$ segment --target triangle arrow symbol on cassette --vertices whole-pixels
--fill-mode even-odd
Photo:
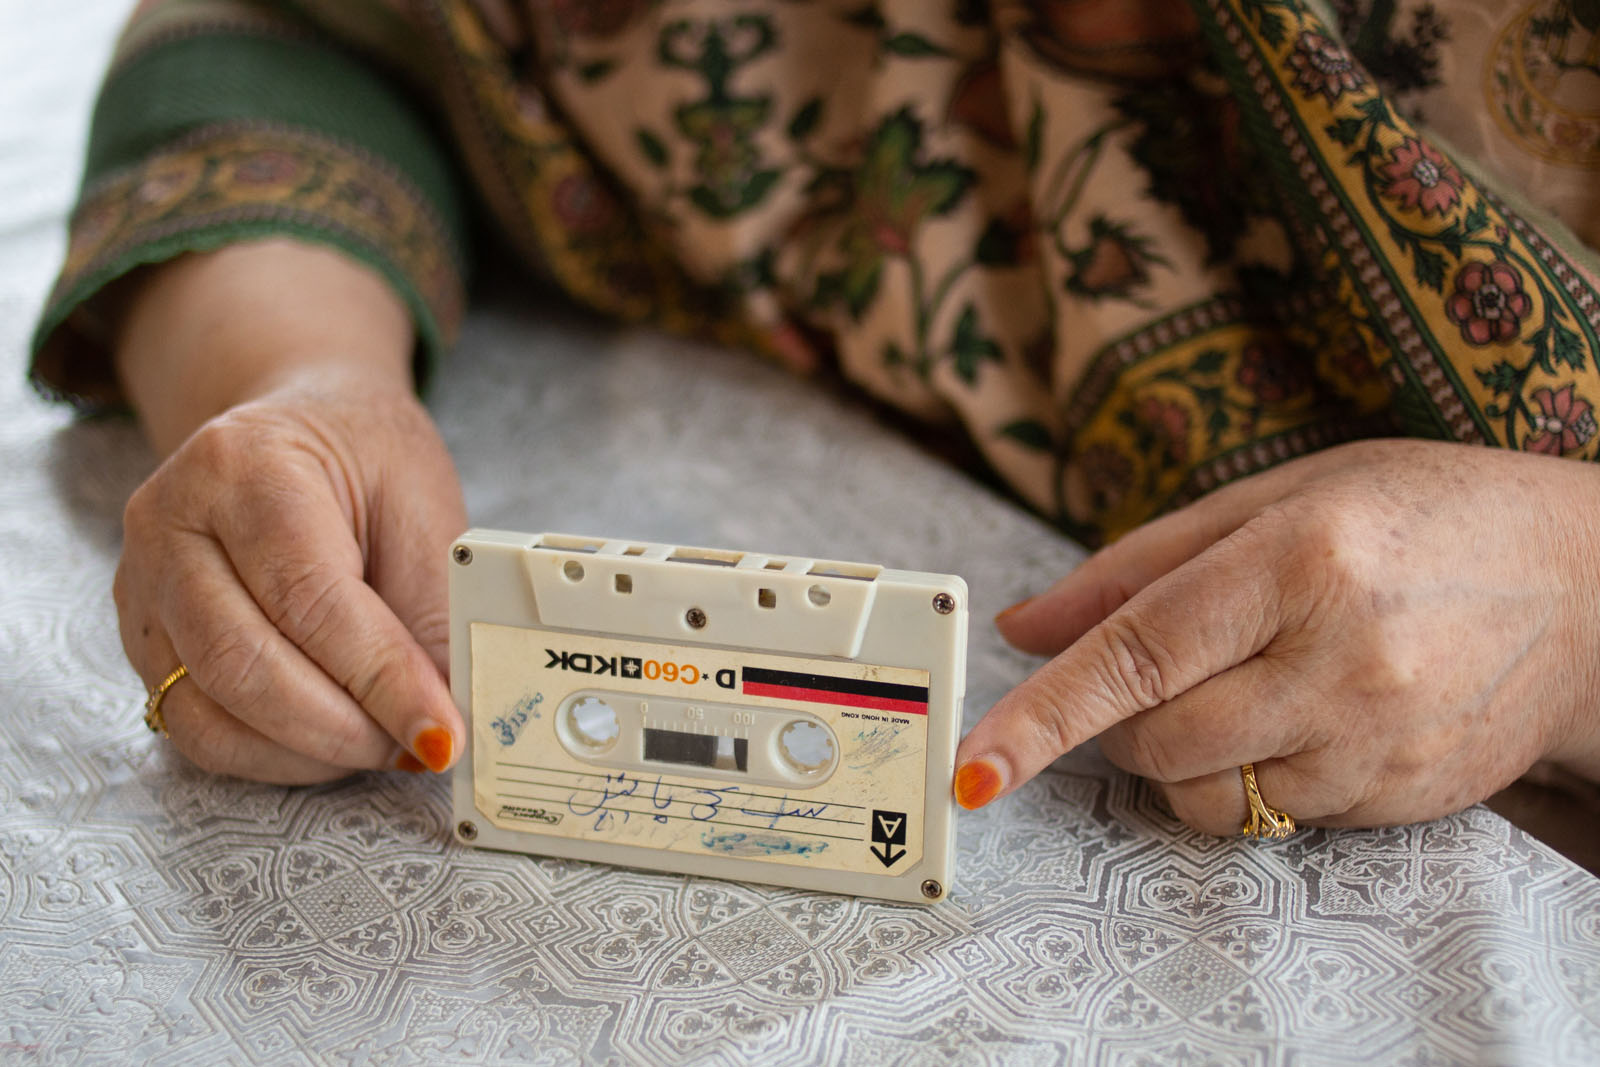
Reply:
[[[869,849],[885,867],[890,867],[907,853],[905,846],[907,815],[902,811],[873,810],[870,839],[874,843]]]

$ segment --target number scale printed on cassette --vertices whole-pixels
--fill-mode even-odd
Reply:
[[[452,683],[469,725],[470,749],[456,773],[454,797],[457,836],[479,846],[912,901],[937,901],[949,892],[954,846],[954,807],[949,791],[965,680],[966,588],[958,577],[809,559],[572,537],[471,531],[452,546]]]

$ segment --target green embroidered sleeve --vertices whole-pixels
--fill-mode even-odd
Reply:
[[[93,120],[82,188],[73,214],[66,259],[34,335],[31,377],[42,392],[94,409],[119,403],[105,330],[95,314],[94,297],[114,281],[141,266],[250,239],[289,237],[333,246],[381,274],[412,311],[418,339],[419,376],[453,340],[464,306],[467,225],[464,195],[447,153],[411,100],[357,58],[321,42],[302,26],[237,4],[198,4],[196,17],[133,22],[101,90]]]

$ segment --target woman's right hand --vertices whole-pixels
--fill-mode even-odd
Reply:
[[[290,240],[270,240],[181,257],[130,280],[115,316],[117,374],[163,464],[130,498],[114,592],[125,651],[149,690],[182,663],[191,675],[171,686],[160,706],[173,744],[205,770],[280,783],[322,782],[362,769],[444,770],[463,749],[464,726],[446,685],[448,632],[447,551],[466,523],[459,482],[440,436],[412,391],[412,315],[377,273],[333,250]]]
[[[114,591],[125,651],[151,689],[181,662],[190,673],[167,693],[161,708],[174,745],[197,765],[214,772],[282,783],[322,782],[361,769],[443,770],[463,748],[464,727],[446,684],[448,633],[446,562],[450,542],[466,525],[454,467],[427,414],[406,388],[370,382],[338,370],[311,374],[213,418],[193,433],[131,497],[125,515],[125,542]]]

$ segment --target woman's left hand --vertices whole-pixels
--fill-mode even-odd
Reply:
[[[1124,537],[1039,596],[1002,614],[996,624],[1012,645],[1054,658],[995,705],[957,750],[957,799],[973,808],[1020,785],[1059,755],[1094,736],[1115,764],[1160,783],[1176,815],[1197,829],[1219,835],[1238,834],[1248,812],[1239,767],[1254,762],[1262,798],[1306,824],[1392,825],[1442,816],[1484,799],[1545,758],[1600,779],[1600,471],[1587,464],[1492,449],[1414,440],[1358,442],[1305,457],[1229,486]]]

